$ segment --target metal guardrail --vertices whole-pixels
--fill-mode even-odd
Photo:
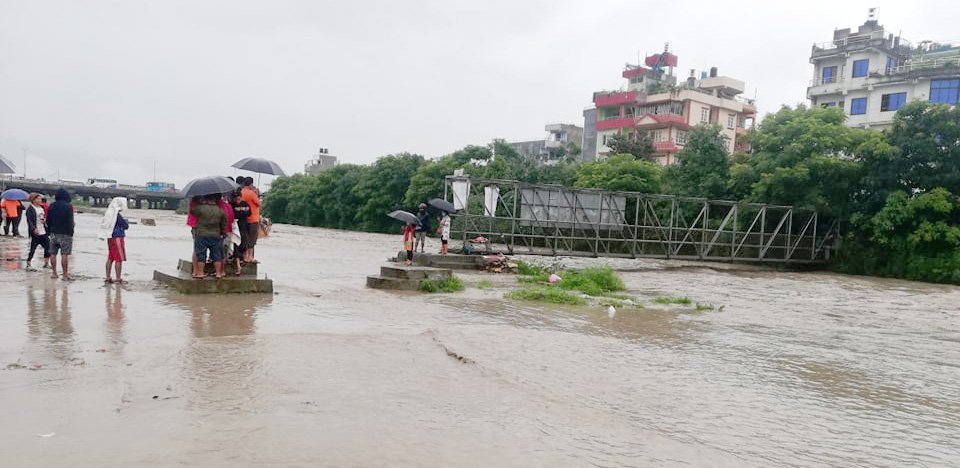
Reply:
[[[604,257],[654,258],[736,262],[757,262],[787,264],[816,264],[830,261],[840,234],[838,221],[820,215],[817,211],[786,206],[680,197],[667,195],[580,189],[551,185],[537,185],[508,180],[480,179],[463,176],[446,176],[444,198],[463,206],[453,217],[451,237],[466,241],[478,236],[486,237],[496,249],[510,253]]]

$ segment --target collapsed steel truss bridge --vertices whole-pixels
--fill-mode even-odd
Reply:
[[[446,176],[444,197],[459,209],[453,216],[451,238],[466,241],[481,236],[487,238],[496,250],[516,254],[675,259],[732,262],[756,262],[790,264],[815,264],[829,261],[837,246],[839,226],[837,220],[821,216],[817,211],[786,206],[680,197],[667,195],[580,189],[551,185],[529,184],[511,180],[481,179],[464,176]]]

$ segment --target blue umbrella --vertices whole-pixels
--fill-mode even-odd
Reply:
[[[208,177],[202,177],[191,181],[181,190],[180,195],[185,198],[190,198],[196,196],[229,193],[240,187],[235,183],[226,177],[220,176],[210,176]]]
[[[28,199],[29,195],[26,191],[19,189],[13,188],[5,191],[0,194],[0,198],[16,201],[22,201]]]

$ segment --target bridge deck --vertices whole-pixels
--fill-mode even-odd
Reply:
[[[182,197],[179,193],[161,192],[134,189],[130,188],[102,188],[88,185],[31,179],[0,179],[0,191],[9,188],[19,188],[29,192],[36,192],[46,194],[53,194],[58,188],[63,188],[69,191],[73,196],[89,199],[94,206],[106,206],[113,197],[126,197],[139,208],[145,201],[149,207],[161,209],[175,209]]]
[[[785,264],[815,264],[829,261],[835,248],[838,226],[836,221],[821,216],[816,211],[786,206],[744,203],[629,192],[617,192],[528,184],[510,181],[451,176],[446,179],[445,197],[461,209],[454,215],[451,237],[466,242],[480,235],[509,253],[606,257],[651,258]]]

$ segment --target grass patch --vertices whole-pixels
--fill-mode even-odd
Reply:
[[[493,283],[489,280],[485,279],[483,279],[476,284],[476,288],[481,289],[489,289],[493,287]]]
[[[543,267],[535,265],[533,265],[523,261],[518,262],[517,272],[519,275],[526,276],[535,276],[544,275],[544,277],[549,276],[549,272]]]
[[[451,276],[451,277],[442,281],[437,281],[426,279],[421,281],[418,289],[423,292],[430,293],[449,293],[463,291],[465,287],[462,281],[455,276]]]
[[[574,305],[586,305],[586,300],[574,294],[555,287],[528,287],[508,293],[506,297],[510,299],[529,301],[548,302],[548,303]]]
[[[696,311],[699,311],[714,310],[714,306],[710,304],[708,304],[696,303],[695,307]]]
[[[619,276],[610,266],[605,267],[594,267],[581,270],[569,270],[560,275],[562,279],[559,284],[562,289],[582,291],[581,292],[591,296],[601,296],[611,292],[622,291],[626,289],[622,280]]]
[[[654,303],[666,305],[672,304],[687,305],[691,304],[691,300],[686,297],[659,297],[654,299]]]

